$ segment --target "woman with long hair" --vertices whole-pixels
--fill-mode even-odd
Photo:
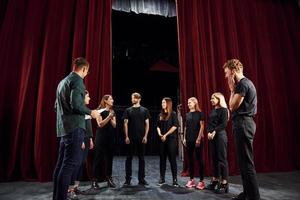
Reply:
[[[158,117],[157,130],[158,134],[160,138],[159,146],[160,148],[160,179],[158,184],[161,185],[165,183],[166,160],[168,156],[168,158],[170,163],[173,179],[173,186],[178,187],[179,187],[178,183],[177,182],[177,165],[176,161],[177,147],[177,141],[178,137],[177,133],[177,129],[179,125],[176,113],[172,110],[172,99],[168,97],[164,97],[162,101],[162,105],[161,103],[162,108],[160,113]]]
[[[186,125],[184,133],[184,138],[183,142],[187,149],[187,154],[189,169],[189,173],[190,179],[186,185],[187,188],[191,188],[196,187],[196,189],[202,190],[205,188],[204,179],[204,173],[203,150],[203,141],[204,133],[203,135],[204,127],[204,115],[200,108],[198,101],[195,97],[188,98],[188,105],[189,111],[186,116]],[[196,182],[194,180],[194,153],[199,166],[199,182],[196,186]]]
[[[112,176],[113,154],[113,141],[114,139],[113,130],[116,126],[116,120],[115,113],[113,109],[113,103],[114,101],[112,95],[104,95],[98,108],[98,112],[100,113],[100,117],[97,120],[97,124],[98,126],[96,132],[95,150],[95,154],[93,166],[93,174],[92,189],[98,189],[99,187],[97,181],[101,178],[100,174],[103,164],[102,162],[104,161],[104,169],[105,177],[107,181],[108,187],[117,187],[113,181]]]
[[[228,193],[229,187],[227,180],[228,180],[228,173],[227,150],[227,137],[226,132],[227,122],[229,118],[229,114],[224,96],[218,92],[211,95],[211,103],[214,108],[210,113],[208,123],[208,138],[210,145],[211,153],[213,164],[213,176],[211,182],[207,187],[208,189],[213,190],[217,193]]]

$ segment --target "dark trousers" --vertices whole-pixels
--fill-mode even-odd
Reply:
[[[215,138],[208,143],[210,143],[211,155],[213,163],[213,175],[215,178],[219,178],[221,176],[222,179],[224,180],[228,180],[228,170],[227,151],[227,136],[225,131],[223,129],[223,131],[216,133]]]
[[[127,144],[127,156],[125,164],[126,175],[125,179],[130,181],[132,176],[132,160],[133,156],[135,153],[136,151],[139,160],[139,164],[138,177],[139,180],[143,180],[145,176],[145,161],[144,157],[145,153],[145,147],[147,146],[140,141],[138,140],[130,140],[130,144]]]
[[[75,181],[80,181],[81,178],[83,173],[85,163],[88,153],[90,146],[90,138],[85,136],[84,141],[85,145],[85,149],[82,150],[82,159],[81,163],[77,169],[75,169],[73,173],[71,178],[71,182],[70,185],[74,185],[75,183]]]
[[[256,200],[260,199],[260,196],[256,177],[256,173],[253,158],[253,140],[255,133],[256,129],[256,125],[252,117],[238,116],[233,119],[233,130],[235,138],[235,142],[238,159],[239,166],[242,179],[244,192],[247,199],[252,200]]]
[[[169,138],[164,142],[160,141],[159,148],[160,146],[160,175],[163,180],[165,178],[166,164],[166,160],[168,156],[168,158],[170,163],[173,179],[177,179],[177,164],[176,160],[177,148],[177,139],[175,138]]]
[[[102,133],[97,129],[95,145],[95,153],[93,165],[93,176],[95,181],[106,179],[106,180],[112,176],[113,158],[113,138],[111,137],[106,136],[106,134]]]
[[[195,155],[199,168],[199,177],[201,181],[204,179],[204,170],[203,153],[203,141],[202,139],[199,147],[196,147],[196,142],[187,142],[187,154],[188,158],[189,170],[190,179],[193,179],[194,177],[194,155]]]
[[[71,177],[75,169],[80,165],[82,158],[82,152],[81,145],[84,139],[85,133],[84,129],[78,128],[71,133],[61,138],[60,142],[59,153],[57,163],[54,171],[53,178],[54,187],[53,185],[53,200],[63,200],[67,199],[67,192],[71,181]]]

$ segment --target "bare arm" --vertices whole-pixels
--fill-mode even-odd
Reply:
[[[96,119],[97,121],[98,126],[102,128],[103,127],[112,119],[112,115],[110,114],[103,120],[101,116],[101,115]]]
[[[183,143],[185,147],[186,145],[186,127],[184,127],[184,136]]]
[[[168,136],[174,133],[174,131],[178,128],[176,126],[172,126],[166,133],[167,134],[164,134],[161,138],[161,139],[163,142],[166,141],[167,136]]]
[[[145,134],[142,140],[142,143],[145,144],[147,143],[147,138],[149,130],[149,119],[146,119],[145,122]]]
[[[174,133],[177,128],[176,126],[172,126],[167,132],[164,136],[166,136],[166,137]]]
[[[204,137],[204,133],[203,135],[204,129],[204,122],[202,119],[200,122],[200,131],[199,131],[197,139],[199,139],[199,140]]]
[[[146,119],[145,122],[145,133],[144,137],[147,138],[149,130],[149,119]]]
[[[161,131],[159,127],[157,127],[157,132],[160,138],[161,137],[162,137]]]
[[[239,108],[239,107],[243,101],[244,99],[244,97],[239,94],[235,93],[234,95],[234,92],[231,92],[229,103],[229,107],[230,111],[234,111]]]
[[[111,118],[113,119],[110,120],[110,122],[113,128],[116,128],[116,117],[115,116]]]
[[[124,119],[124,130],[125,138],[128,138],[128,119]]]

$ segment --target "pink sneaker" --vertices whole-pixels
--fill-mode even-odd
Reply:
[[[189,180],[186,185],[187,188],[191,188],[196,186],[195,183],[194,179],[190,180]]]
[[[200,190],[203,190],[205,187],[205,185],[203,181],[199,182],[196,188]]]

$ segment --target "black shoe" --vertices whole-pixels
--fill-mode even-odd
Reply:
[[[176,187],[180,187],[177,181],[177,179],[174,179],[173,182],[173,186]]]
[[[229,189],[229,184],[228,183],[224,184],[220,183],[215,191],[215,193],[220,194],[228,193]]]
[[[232,197],[232,200],[246,200],[245,194],[246,193],[242,192],[240,194],[235,197]]]
[[[74,191],[76,195],[84,194],[84,192],[79,189],[77,188],[79,187],[75,187],[74,190]]]
[[[211,183],[205,187],[207,188],[205,189],[211,190],[215,190],[217,185],[218,185],[218,181],[216,179],[215,181],[211,181]]]
[[[92,184],[91,188],[96,190],[100,188],[97,182],[98,181],[93,181]]]
[[[123,185],[126,186],[130,186],[131,184],[131,180],[127,179],[126,179]]]
[[[139,181],[139,185],[149,185],[145,179],[140,179]]]
[[[115,188],[116,188],[116,186],[114,182],[113,181],[112,177],[110,177],[107,179],[107,183],[108,187]]]
[[[159,183],[158,181],[158,186],[160,186],[164,184],[165,184],[165,179],[164,178],[160,178]]]

